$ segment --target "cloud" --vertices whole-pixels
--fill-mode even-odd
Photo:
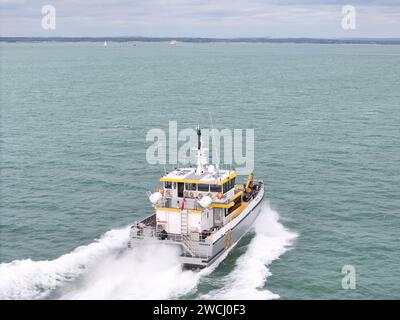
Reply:
[[[134,36],[140,35],[149,36],[194,36],[217,37],[254,36],[267,36],[284,37],[289,36],[328,37],[362,36],[367,37],[390,37],[399,36],[400,24],[398,17],[400,10],[399,1],[389,0],[262,0],[94,0],[81,1],[75,0],[48,0],[44,1],[10,0],[0,0],[1,22],[1,35],[6,36]],[[350,3],[356,6],[359,28],[350,34],[343,31],[340,26],[341,14],[341,6]],[[41,7],[46,4],[52,4],[57,10],[57,29],[52,31],[41,30]]]

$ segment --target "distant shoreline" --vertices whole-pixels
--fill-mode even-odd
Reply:
[[[323,44],[377,44],[400,45],[400,38],[357,38],[335,39],[305,38],[263,38],[259,37],[249,38],[216,38],[184,37],[101,37],[0,37],[0,42],[15,43],[23,42],[28,43],[51,42],[102,42],[106,41],[113,42],[166,42],[175,41],[183,43],[276,43]]]

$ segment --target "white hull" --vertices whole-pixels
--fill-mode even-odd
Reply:
[[[181,247],[181,257],[182,265],[187,268],[202,268],[210,266],[215,262],[225,253],[231,250],[238,242],[250,229],[261,211],[262,203],[264,195],[264,185],[254,198],[250,200],[247,206],[238,216],[211,235],[202,241],[194,240],[181,235],[171,235],[162,241],[156,232],[144,233],[139,235],[135,232],[131,233],[130,244],[131,248],[143,244],[144,239],[160,242],[167,244],[176,245]],[[141,221],[146,223],[156,216],[153,215]]]

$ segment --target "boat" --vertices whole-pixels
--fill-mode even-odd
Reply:
[[[249,174],[247,181],[243,184],[236,184],[237,174],[235,170],[227,169],[220,169],[218,165],[208,164],[207,156],[202,146],[201,130],[198,126],[197,133],[196,167],[176,168],[159,179],[161,184],[155,193],[148,192],[149,199],[154,209],[154,213],[140,221],[133,224],[130,229],[128,247],[133,248],[150,243],[162,243],[178,247],[183,268],[188,269],[202,269],[224,259],[226,255],[251,228],[261,210],[264,194],[264,184],[262,180],[255,181],[253,173]]]
[[[107,41],[104,41],[104,45],[103,43],[104,47],[107,47],[108,43],[107,45]]]
[[[177,41],[176,40],[172,40],[168,43],[171,45],[176,45],[177,43]]]

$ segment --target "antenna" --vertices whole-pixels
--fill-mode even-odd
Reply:
[[[212,152],[216,145],[216,143],[214,131],[213,121],[211,112],[209,112],[209,116],[211,124],[212,134],[212,145],[211,154],[212,156]],[[217,155],[216,164],[218,170],[220,160],[218,154],[217,149],[216,152],[216,157]]]
[[[196,155],[197,161],[197,168],[195,174],[197,175],[201,175],[204,171],[204,169],[208,162],[208,160],[206,156],[204,151],[207,150],[202,148],[202,145],[201,130],[199,126],[197,128],[198,145],[197,152],[197,157]]]
[[[199,124],[197,127],[198,146],[197,150],[201,150],[201,130]]]

